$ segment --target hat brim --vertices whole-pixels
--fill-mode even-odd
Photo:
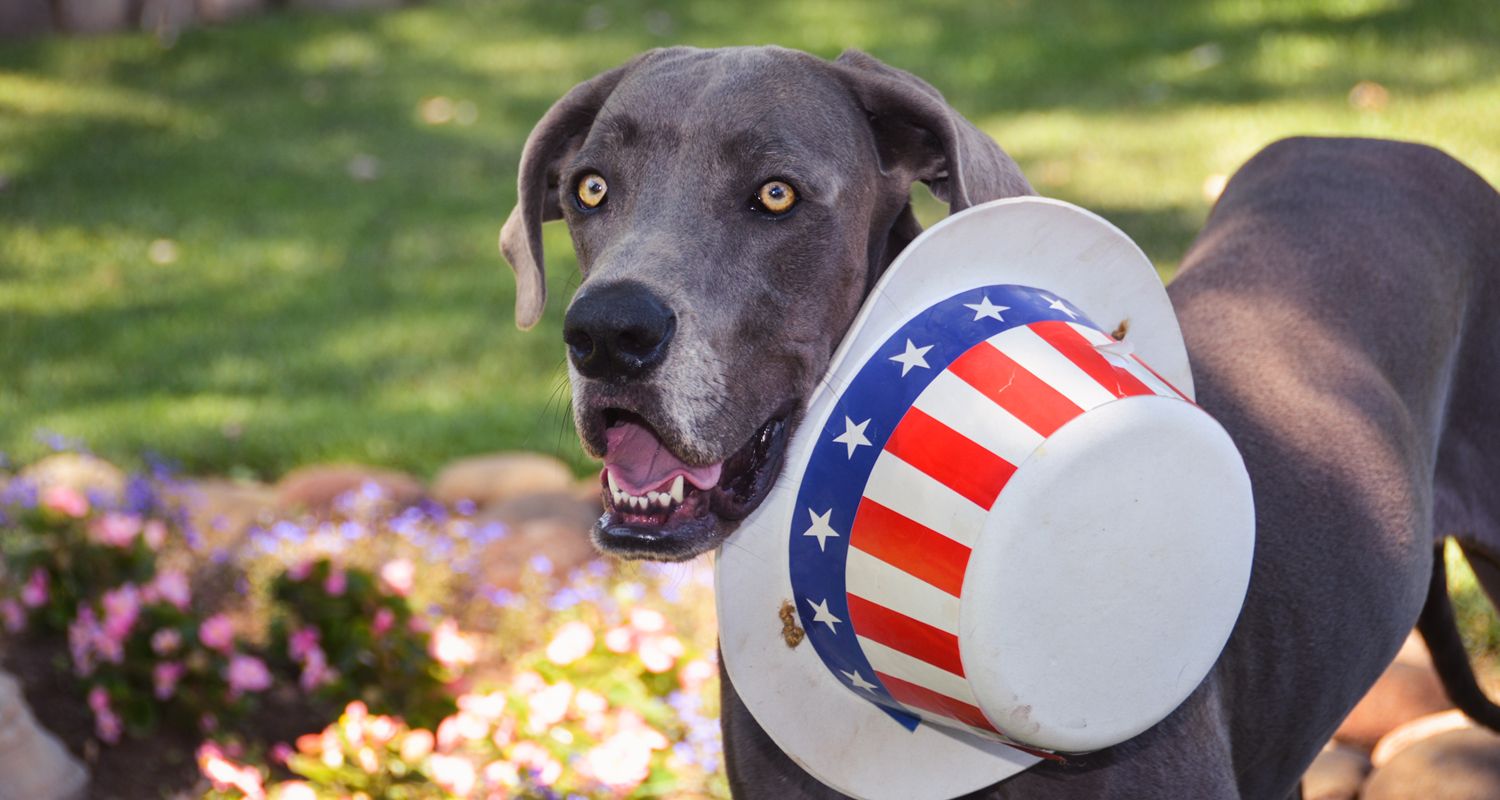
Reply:
[[[912,730],[835,679],[810,645],[789,647],[781,635],[780,610],[793,596],[788,566],[792,503],[815,438],[812,433],[869,355],[906,319],[937,302],[975,287],[1002,283],[1039,287],[1063,297],[1100,325],[1125,327],[1128,346],[1185,395],[1193,397],[1192,379],[1182,335],[1163,285],[1149,260],[1123,232],[1095,214],[1059,200],[1024,196],[979,205],[942,220],[912,242],[880,279],[832,360],[825,390],[811,403],[807,421],[787,448],[787,470],[760,507],[719,550],[716,572],[720,643],[726,669],[741,699],[772,740],[807,772],[836,790],[855,797],[900,800],[955,797],[992,785],[1032,766],[1040,759],[1001,743],[923,723]]]

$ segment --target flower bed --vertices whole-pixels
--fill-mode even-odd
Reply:
[[[392,507],[370,486],[344,497],[332,517],[283,520],[232,543],[190,529],[185,513],[160,500],[160,476],[133,478],[119,498],[11,480],[0,494],[0,537],[6,569],[0,580],[0,617],[22,647],[65,641],[73,688],[92,714],[94,737],[102,747],[165,734],[196,737],[203,797],[368,798],[635,797],[727,795],[719,760],[712,614],[705,570],[691,567],[642,567],[625,576],[603,561],[559,576],[543,558],[534,559],[519,587],[488,586],[479,579],[484,543],[507,535],[502,526],[475,521],[472,508]],[[269,706],[327,709],[326,726],[277,740],[252,721]]]

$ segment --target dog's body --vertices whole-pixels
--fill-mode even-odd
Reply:
[[[1433,149],[1388,141],[1300,139],[1278,143],[1257,156],[1231,181],[1170,289],[1192,361],[1199,403],[1223,424],[1242,451],[1253,482],[1257,515],[1256,557],[1245,610],[1217,667],[1189,700],[1163,723],[1122,745],[1061,764],[1045,763],[976,795],[997,798],[1284,798],[1295,796],[1300,775],[1340,721],[1384,669],[1419,616],[1455,700],[1493,723],[1457,647],[1435,545],[1442,534],[1458,535],[1471,555],[1500,556],[1500,492],[1485,490],[1500,470],[1500,196],[1472,172]],[[938,162],[876,186],[885,196],[863,204],[866,250],[841,253],[846,294],[822,308],[819,325],[833,325],[785,380],[800,392],[821,373],[869,280],[913,235],[904,193],[912,179],[933,180],[955,208],[1026,190],[1024,179],[994,180],[1014,165],[988,154],[989,177],[965,175],[966,135],[940,143]],[[801,771],[760,729],[723,676],[723,724],[731,783],[738,797],[838,796]],[[590,397],[631,398],[626,410],[665,430],[645,394],[628,394],[641,375],[580,375],[580,432],[611,464]],[[601,523],[600,545],[628,554],[682,557],[686,549],[650,550],[679,524],[675,506],[655,529],[626,505]],[[620,240],[650,246],[641,229],[618,228],[594,242],[574,228],[586,276],[580,299],[591,291],[590,268]],[[850,91],[871,116],[878,179],[890,177],[890,153],[866,93]],[[729,445],[716,441],[683,459],[677,473],[726,456]],[[507,229],[511,256],[525,227],[513,218]],[[785,328],[804,339],[818,332],[794,318]],[[850,126],[848,115],[828,113],[817,125]],[[674,308],[677,316],[721,310],[711,301],[708,309]],[[717,541],[702,523],[691,531],[705,543]],[[869,147],[863,131],[849,135],[850,147]],[[652,342],[664,350],[676,322]],[[586,122],[611,110],[601,99]],[[587,126],[572,151],[589,148]],[[1481,559],[1481,579],[1500,574]],[[744,409],[740,398],[724,397],[718,403]],[[710,389],[733,395],[733,381]],[[680,363],[663,369],[681,381]],[[529,202],[524,164],[521,202]],[[654,279],[692,283],[690,275]],[[628,270],[618,259],[607,270]]]

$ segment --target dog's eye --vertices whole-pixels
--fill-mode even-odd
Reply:
[[[755,201],[758,206],[768,212],[777,215],[787,213],[795,204],[797,199],[795,189],[784,181],[774,180],[766,183],[759,189],[755,197]]]
[[[598,207],[605,201],[608,187],[604,178],[596,173],[591,173],[584,176],[577,185],[577,197],[582,206],[587,209],[593,209]]]

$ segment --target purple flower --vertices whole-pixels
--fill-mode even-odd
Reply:
[[[546,555],[534,555],[528,561],[528,568],[532,571],[542,575],[549,575],[554,571],[553,563]]]
[[[319,647],[320,633],[318,629],[310,626],[297,629],[288,637],[288,653],[292,659],[299,662],[305,660],[311,652]]]
[[[118,588],[105,593],[101,601],[104,612],[104,619],[102,625],[104,635],[115,643],[122,644],[139,617],[141,598],[139,590],[132,584],[126,584]]]
[[[95,686],[90,691],[88,695],[88,703],[95,716],[95,732],[101,740],[109,744],[113,744],[119,741],[123,726],[120,719],[111,708],[109,695],[103,687]]]
[[[12,599],[9,599],[0,604],[0,615],[3,619],[5,629],[11,633],[18,633],[25,628],[26,620],[26,613],[21,604]]]
[[[154,667],[153,672],[154,694],[157,700],[165,701],[171,698],[175,692],[178,683],[186,671],[185,666],[177,662],[161,662]]]
[[[333,567],[324,582],[323,588],[328,595],[336,597],[343,595],[347,587],[347,576],[344,570],[339,567]]]
[[[189,582],[187,576],[179,570],[166,569],[158,573],[149,588],[153,595],[181,610],[187,610],[191,600],[191,594]]]
[[[237,697],[245,691],[257,692],[265,690],[271,683],[271,676],[264,662],[255,657],[237,653],[233,655],[226,669],[225,677],[229,685],[231,697]]]
[[[97,541],[108,546],[128,549],[133,543],[135,538],[142,530],[142,521],[138,516],[113,512],[109,512],[94,520],[90,527],[90,532]]]
[[[180,632],[171,628],[164,628],[157,631],[151,638],[151,648],[158,655],[168,655],[177,651],[181,644],[182,640]]]
[[[45,604],[48,600],[50,595],[48,577],[44,569],[38,567],[33,569],[20,594],[21,601],[27,608],[36,608]]]

